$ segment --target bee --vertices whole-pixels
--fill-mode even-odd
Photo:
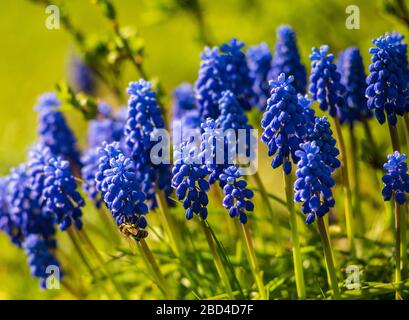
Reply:
[[[120,232],[125,235],[125,236],[134,238],[135,240],[139,241],[147,237],[148,233],[146,230],[140,229],[134,224],[128,223],[122,223],[119,227]]]

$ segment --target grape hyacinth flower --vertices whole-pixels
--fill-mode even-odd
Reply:
[[[20,246],[21,244],[22,234],[21,229],[12,218],[9,212],[7,197],[8,177],[2,177],[0,180],[0,230],[8,235],[13,244]]]
[[[342,179],[344,187],[345,201],[345,213],[347,229],[347,233],[352,254],[355,255],[355,232],[352,199],[352,190],[349,178],[350,170],[344,139],[341,127],[342,123],[347,122],[352,123],[351,114],[348,109],[345,102],[345,88],[341,83],[341,76],[337,70],[337,66],[333,63],[334,55],[328,53],[329,48],[326,44],[318,49],[314,47],[310,56],[312,70],[311,70],[309,91],[314,101],[318,101],[320,108],[325,111],[329,111],[330,116],[334,117],[334,122],[337,135],[337,140],[339,144],[340,156],[342,159]]]
[[[297,154],[300,159],[297,165],[297,169],[296,174],[298,179],[294,182],[294,188],[295,192],[294,201],[303,203],[302,208],[302,213],[307,214],[306,223],[310,224],[317,220],[318,228],[323,245],[324,252],[329,285],[332,289],[334,299],[340,299],[340,292],[333,259],[333,254],[330,240],[325,223],[322,218],[335,204],[331,188],[336,184],[331,175],[334,170],[323,161],[326,152],[319,148],[316,141],[310,141],[305,143],[301,144],[300,149]]]
[[[268,99],[270,90],[269,83],[268,83],[273,57],[268,47],[267,43],[263,42],[258,45],[250,46],[247,51],[247,58],[251,77],[254,79],[253,90],[255,94],[254,104],[262,111],[266,108],[267,99]]]
[[[219,102],[220,115],[216,120],[216,125],[222,135],[224,135],[224,166],[226,167],[238,162],[236,158],[245,157],[247,161],[254,160],[256,152],[254,148],[256,144],[255,139],[258,139],[252,133],[252,126],[248,124],[248,119],[235,96],[231,91],[224,91]]]
[[[336,141],[333,137],[333,133],[330,127],[330,124],[326,116],[322,117],[323,118],[316,117],[311,135],[309,136],[308,140],[315,141],[317,147],[322,151],[320,156],[322,161],[333,171],[341,166],[341,163],[338,158],[339,152],[338,148],[336,146]]]
[[[388,122],[391,126],[396,126],[397,120],[397,115],[402,116],[406,110],[406,100],[408,88],[407,83],[407,63],[403,63],[402,52],[404,44],[396,36],[387,33],[386,35],[373,40],[374,47],[371,48],[369,52],[372,54],[372,62],[369,68],[370,73],[366,80],[368,86],[366,90],[366,96],[368,100],[367,104],[369,109],[374,110],[375,116],[380,123],[383,124],[387,116]]]
[[[337,70],[339,70],[341,77],[340,82],[345,88],[345,100],[347,113],[347,117],[346,121],[352,126],[355,121],[359,121],[373,117],[372,116],[372,112],[367,106],[367,101],[365,96],[366,84],[366,78],[365,71],[361,55],[359,49],[355,47],[350,47],[340,53],[337,63]]]
[[[37,194],[35,188],[35,181],[31,175],[26,164],[21,165],[12,169],[8,179],[6,199],[8,206],[8,211],[11,219],[15,227],[16,236],[18,235],[17,245],[20,245],[24,238],[31,234],[36,234],[42,237],[50,248],[56,248],[54,221],[52,217],[46,213],[43,207],[43,198]]]
[[[206,47],[200,56],[201,60],[198,78],[195,84],[196,97],[199,108],[200,116],[203,121],[208,118],[216,119],[219,114],[218,103],[222,91],[226,90],[227,82],[224,76],[223,66],[220,65],[221,63],[217,47],[211,48]]]
[[[54,155],[63,157],[74,165],[76,166],[80,166],[80,155],[76,143],[76,139],[73,133],[69,127],[62,113],[58,110],[61,104],[54,93],[46,93],[38,98],[38,102],[35,108],[39,115],[39,127],[38,129],[39,141],[49,147]]]
[[[269,156],[274,156],[271,167],[276,168],[282,165],[285,173],[288,174],[291,172],[291,167],[290,156],[294,162],[298,161],[296,154],[300,144],[307,133],[306,120],[304,113],[305,106],[299,104],[296,90],[292,85],[294,78],[292,75],[287,78],[285,74],[281,74],[276,81],[271,81],[270,86],[272,87],[271,96],[268,100],[268,104],[263,116],[261,123],[264,130],[261,140],[268,145],[268,152]]]
[[[303,203],[302,208],[303,213],[308,215],[306,219],[307,224],[314,222],[317,216],[320,217],[324,216],[335,203],[331,189],[335,184],[335,182],[331,176],[333,169],[326,164],[323,160],[325,152],[318,147],[316,141],[301,144],[300,149],[296,153],[300,160],[297,164],[297,169],[296,174],[298,179],[296,180],[294,185],[295,193],[294,201]]]
[[[317,48],[313,48],[310,57],[312,70],[311,68],[309,91],[313,100],[318,102],[321,110],[325,111],[329,110],[329,114],[333,117],[339,118],[340,122],[343,123],[346,116],[344,98],[345,87],[340,82],[341,77],[336,68],[336,66],[333,62],[334,56],[333,54],[328,54],[329,47],[326,45],[322,45],[319,50]]]
[[[123,136],[124,130],[124,123],[115,119],[111,118],[105,118],[101,119],[97,119],[89,121],[88,128],[87,139],[87,143],[89,148],[95,148],[101,146],[103,142],[110,143],[116,141],[120,141]]]
[[[140,181],[135,172],[135,166],[132,160],[124,155],[120,149],[118,143],[105,144],[99,150],[100,155],[98,171],[96,175],[96,188],[101,194],[106,205],[110,210],[118,226],[122,224],[132,224],[139,228],[143,229],[147,227],[147,222],[144,216],[148,213],[148,208],[145,203],[145,195],[141,191]]]
[[[157,203],[155,195],[155,186],[164,191],[169,205],[173,205],[173,201],[168,198],[172,191],[171,182],[171,169],[169,164],[162,163],[154,165],[150,159],[152,147],[157,143],[152,138],[155,134],[156,130],[165,128],[164,121],[162,116],[162,112],[157,103],[156,94],[151,88],[151,83],[142,79],[137,82],[130,82],[127,92],[130,96],[128,103],[128,117],[125,129],[125,142],[132,158],[140,181],[142,181],[143,189],[149,202],[150,209],[157,208]],[[158,156],[163,156],[162,150]]]
[[[211,49],[206,47],[204,53],[201,54],[202,61],[200,66],[198,78],[195,84],[195,89],[201,117],[204,122],[208,117],[215,119],[219,116],[218,102],[221,97],[221,93],[226,90],[231,90],[235,95],[244,110],[250,110],[254,99],[255,94],[253,90],[254,79],[250,75],[250,73],[245,54],[241,51],[245,44],[233,38],[230,42],[223,44],[220,48],[216,47]]]
[[[30,234],[24,241],[22,245],[26,253],[32,276],[36,277],[40,279],[40,286],[42,289],[46,289],[46,281],[50,274],[47,269],[49,266],[61,268],[59,262],[52,252],[44,239],[35,234]],[[63,276],[61,270],[59,274],[61,280]]]
[[[94,93],[96,88],[96,83],[95,78],[92,71],[81,59],[77,57],[73,57],[71,61],[70,70],[71,81],[76,89],[90,95]]]
[[[382,192],[383,197],[385,201],[390,201],[393,195],[395,200],[398,204],[402,204],[406,202],[406,195],[409,191],[409,179],[407,163],[406,164],[407,157],[405,154],[401,154],[397,151],[393,152],[395,153],[388,155],[388,161],[384,164],[384,168],[387,172],[382,178],[384,185]]]
[[[227,130],[232,129],[236,131],[240,129],[251,129],[252,127],[248,124],[248,120],[246,115],[240,105],[235,95],[229,90],[223,92],[221,97],[219,101],[219,106],[220,114],[216,121],[217,127],[223,131]]]
[[[82,229],[82,214],[81,207],[85,206],[85,201],[77,190],[77,184],[73,175],[70,169],[68,161],[64,160],[60,157],[50,159],[44,169],[45,178],[44,183],[43,197],[45,200],[45,208],[48,213],[55,216],[55,219],[62,231],[67,230],[73,222],[77,229]]]
[[[224,169],[224,173],[220,174],[220,179],[226,183],[223,188],[223,192],[225,196],[223,200],[223,206],[229,210],[229,214],[231,218],[239,217],[240,222],[244,225],[247,221],[247,216],[246,212],[254,210],[254,205],[251,200],[254,195],[253,191],[247,188],[247,182],[241,178],[242,176],[237,164]]]
[[[193,139],[189,139],[188,141],[183,142],[178,146],[176,146],[174,151],[175,163],[172,172],[173,176],[172,181],[172,187],[176,189],[176,193],[177,199],[183,201],[183,206],[186,211],[185,215],[188,220],[192,219],[194,214],[199,214],[202,220],[206,220],[208,212],[207,210],[208,198],[207,193],[210,187],[209,183],[206,179],[209,173],[208,168],[202,163],[202,159],[198,149],[193,143]]]
[[[277,39],[271,70],[269,75],[269,79],[276,79],[281,73],[285,73],[288,76],[294,76],[294,81],[293,85],[297,93],[304,94],[306,93],[307,79],[306,69],[302,63],[296,41],[296,33],[287,25],[282,25],[277,30]]]
[[[221,59],[223,59],[224,72],[227,82],[227,89],[232,91],[236,97],[239,103],[244,110],[250,110],[252,106],[251,103],[255,95],[253,88],[254,79],[250,76],[250,72],[245,55],[242,50],[244,46],[243,42],[233,38],[229,42],[224,44],[220,47],[221,55]]]
[[[95,178],[98,171],[99,161],[100,156],[99,155],[98,147],[94,147],[96,148],[91,148],[86,151],[83,155],[81,159],[83,166],[81,170],[81,175],[84,182],[82,185],[83,190],[86,192],[90,200],[92,200],[97,208],[100,208],[103,201],[99,192],[96,187],[96,182]]]
[[[192,84],[186,83],[182,83],[174,90],[172,95],[173,97],[173,105],[172,109],[173,119],[180,119],[187,112],[193,110],[197,108],[195,95]]]
[[[384,185],[382,192],[383,197],[385,201],[394,200],[395,222],[395,268],[394,281],[398,284],[395,293],[395,298],[401,300],[400,288],[399,284],[401,280],[401,273],[404,268],[407,249],[406,230],[406,218],[401,211],[401,206],[407,202],[406,195],[409,191],[409,179],[407,163],[406,164],[407,156],[396,151],[392,154],[388,155],[388,160],[384,165],[384,169],[389,172],[382,177]]]

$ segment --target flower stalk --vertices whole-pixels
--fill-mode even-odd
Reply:
[[[334,262],[332,248],[325,224],[325,220],[321,217],[317,217],[317,220],[319,232],[323,246],[327,272],[329,283],[332,290],[334,300],[340,300],[340,292],[336,275]]]
[[[232,288],[230,282],[230,281],[223,263],[212,238],[212,236],[208,226],[205,220],[201,220],[201,222],[200,223],[210,250],[213,257],[216,268],[220,278],[227,292],[230,299],[235,299]]]
[[[299,299],[306,299],[306,293],[304,279],[304,275],[302,265],[302,261],[298,230],[296,213],[294,203],[294,194],[293,187],[292,178],[291,174],[284,174],[284,179],[286,198],[290,216],[291,239],[293,247],[292,249],[293,255],[293,259],[295,278],[297,290],[297,294]]]
[[[356,256],[355,241],[355,234],[354,221],[352,211],[352,194],[351,187],[348,174],[348,163],[345,144],[341,127],[340,123],[338,118],[334,117],[335,130],[337,136],[337,140],[339,144],[340,156],[342,160],[341,170],[342,174],[343,184],[345,197],[344,198],[345,208],[346,226],[350,249],[352,256]]]

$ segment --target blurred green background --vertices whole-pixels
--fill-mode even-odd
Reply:
[[[67,78],[67,69],[69,55],[76,50],[72,38],[63,30],[48,30],[45,26],[46,13],[43,6],[24,0],[0,1],[0,174],[5,175],[12,166],[24,161],[27,148],[34,142],[36,134],[36,115],[33,108],[37,96],[46,91],[52,90],[56,82]],[[208,33],[213,43],[219,44],[233,37],[239,38],[249,45],[265,41],[273,48],[276,27],[281,24],[290,24],[298,34],[298,42],[304,63],[308,66],[308,55],[313,45],[329,44],[332,52],[337,52],[348,46],[355,45],[361,49],[366,67],[369,62],[368,50],[371,45],[371,39],[389,31],[395,30],[407,35],[407,29],[384,13],[379,2],[363,0],[353,0],[360,9],[360,30],[348,30],[345,26],[345,9],[352,1],[293,0],[266,1],[254,0],[202,1],[202,5]],[[196,79],[203,44],[199,39],[195,21],[189,13],[176,7],[173,0],[115,0],[121,26],[134,26],[145,40],[146,54],[145,66],[150,75],[158,77],[168,94],[165,101],[169,103],[169,92],[182,81],[192,82]],[[5,235],[0,234],[0,298],[42,298],[54,296],[59,293],[40,292],[36,280],[30,277],[24,253],[11,245]],[[74,24],[88,34],[100,34],[112,32],[110,26],[91,2],[84,0],[65,1],[65,7]],[[76,112],[68,112],[68,117],[83,146],[86,124]],[[123,85],[128,81],[138,79],[131,65],[127,65]]]

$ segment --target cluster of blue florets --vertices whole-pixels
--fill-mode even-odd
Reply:
[[[269,75],[269,79],[276,79],[282,73],[284,73],[288,76],[293,76],[294,80],[293,85],[297,93],[304,94],[306,93],[307,77],[305,66],[302,64],[296,41],[296,34],[290,26],[285,25],[277,28],[277,40],[274,53],[271,70]]]
[[[194,214],[198,214],[202,219],[206,219],[208,213],[207,209],[208,199],[207,193],[210,187],[207,177],[209,173],[207,166],[202,163],[201,155],[197,145],[196,147],[192,138],[187,141],[183,142],[174,150],[175,164],[172,170],[173,177],[172,180],[172,185],[176,190],[176,195],[177,199],[183,201],[183,206],[186,211],[186,219],[193,219]]]
[[[383,166],[386,171],[389,171],[382,178],[384,183],[384,187],[382,193],[384,200],[389,201],[393,197],[397,203],[402,204],[406,202],[406,195],[409,191],[409,179],[407,163],[406,164],[407,157],[405,154],[401,154],[397,151],[393,152],[395,153],[388,155],[388,160]]]
[[[80,154],[76,144],[76,139],[73,133],[69,127],[63,115],[59,110],[61,104],[60,102],[54,93],[47,93],[39,97],[38,102],[35,108],[39,115],[39,124],[38,131],[39,141],[50,148],[52,153],[63,157],[75,165],[80,165]]]
[[[341,84],[343,84],[345,88],[345,100],[347,117],[346,121],[351,125],[358,121],[372,117],[372,112],[367,106],[367,100],[365,96],[366,84],[366,78],[365,71],[361,55],[359,49],[355,47],[350,47],[340,53],[337,63],[337,69],[341,75]]]
[[[282,165],[286,174],[291,173],[291,165],[290,156],[296,163],[298,159],[295,152],[299,149],[300,144],[307,133],[307,125],[304,113],[305,105],[300,104],[295,88],[292,86],[293,76],[286,78],[286,74],[281,74],[276,81],[271,81],[270,84],[272,88],[271,92],[271,96],[268,100],[268,104],[261,123],[264,130],[261,138],[263,142],[267,144],[269,156],[274,156],[271,167],[276,168]]]
[[[7,233],[16,245],[25,249],[33,276],[40,278],[40,284],[44,289],[46,282],[46,278],[50,275],[45,272],[50,265],[59,267],[59,263],[53,254],[57,244],[55,236],[57,224],[61,230],[65,230],[74,222],[77,228],[82,228],[81,209],[85,202],[77,191],[77,184],[72,174],[69,162],[54,154],[50,148],[43,143],[38,143],[30,149],[28,162],[12,169],[7,177],[1,179],[0,188],[0,228]]]
[[[135,166],[132,160],[123,154],[119,147],[118,143],[106,144],[98,150],[100,154],[98,171],[96,175],[96,188],[102,195],[104,201],[114,217],[118,225],[125,223],[133,224],[140,228],[145,228],[147,224],[145,217],[148,211],[148,207],[144,202],[146,199],[145,194],[141,191],[141,182],[138,178],[135,170]]]
[[[366,95],[368,99],[367,105],[369,109],[373,110],[377,119],[381,124],[385,122],[386,118],[391,125],[395,126],[397,122],[397,115],[401,116],[407,111],[408,81],[408,75],[406,57],[406,44],[401,43],[403,38],[396,34],[387,34],[372,41],[376,45],[369,50],[372,55],[372,62],[369,68],[370,73],[366,80],[367,84]]]
[[[254,210],[254,205],[251,199],[252,199],[254,195],[253,191],[247,188],[247,182],[242,179],[242,175],[237,165],[232,165],[223,171],[220,175],[220,180],[225,182],[223,189],[224,196],[223,201],[223,206],[229,210],[229,214],[231,218],[238,217],[241,223],[245,224],[247,221],[247,216],[246,212],[250,212]]]
[[[125,129],[125,138],[126,144],[135,165],[136,171],[143,186],[142,188],[145,193],[151,209],[157,207],[157,203],[155,195],[155,186],[164,191],[167,196],[172,192],[171,183],[171,170],[170,165],[161,163],[156,165],[151,162],[151,149],[156,143],[153,138],[157,129],[163,129],[165,125],[163,119],[162,112],[157,103],[156,94],[151,88],[151,83],[144,80],[140,80],[137,82],[130,82],[127,92],[130,96],[128,103],[128,117]],[[169,205],[173,202],[168,198]],[[159,157],[164,156],[160,152]]]
[[[319,49],[313,48],[310,56],[311,64],[311,70],[309,90],[313,100],[318,102],[321,110],[325,111],[329,110],[329,114],[333,117],[339,118],[341,123],[346,120],[347,114],[345,110],[345,103],[344,99],[345,87],[340,83],[341,76],[337,70],[336,66],[333,62],[334,58],[334,54],[328,54],[329,47],[327,45],[323,45]]]
[[[206,48],[204,53],[201,54],[202,61],[200,67],[199,74],[195,86],[200,113],[202,120],[209,118],[215,119],[219,116],[218,102],[223,91],[228,90],[232,91],[235,95],[241,106],[245,110],[251,109],[255,94],[253,88],[254,79],[250,76],[250,72],[245,55],[242,51],[244,44],[236,39],[232,39],[229,43],[223,44],[220,48],[216,47],[212,48]]]
[[[247,58],[251,76],[254,80],[253,89],[255,96],[254,104],[261,110],[265,109],[267,100],[269,96],[270,89],[268,81],[273,57],[267,44],[268,43],[263,42],[258,45],[249,47],[247,51]]]
[[[324,216],[335,203],[331,189],[335,185],[335,181],[331,177],[332,170],[323,160],[323,153],[314,141],[301,144],[299,149],[296,153],[300,160],[297,164],[297,168],[296,175],[298,179],[296,180],[294,185],[295,193],[294,201],[303,203],[302,208],[303,213],[307,215],[306,222],[309,224],[313,222],[316,218],[316,216],[320,217]]]

